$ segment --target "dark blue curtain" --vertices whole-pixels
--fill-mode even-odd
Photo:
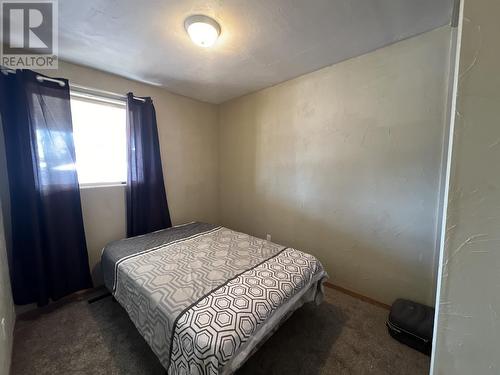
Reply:
[[[127,233],[128,237],[140,235],[161,229],[171,227],[171,223],[164,184],[159,145],[155,110],[151,98],[136,99],[131,92],[127,96],[127,137],[128,171],[126,192],[127,212]]]
[[[68,81],[60,79],[65,83],[63,87],[57,83],[37,80],[38,74],[31,71],[18,71],[14,74],[0,74],[0,111],[4,133],[10,191],[12,231],[11,273],[13,296],[16,304],[36,303],[42,305],[79,290],[92,287],[89,269],[75,159]]]

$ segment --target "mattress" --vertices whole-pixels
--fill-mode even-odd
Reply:
[[[323,295],[322,284],[327,275],[319,261],[312,255],[223,227],[210,224],[196,222],[110,243],[103,250],[101,262],[106,286],[127,312],[130,318],[169,374],[225,374],[234,372],[277,328],[292,312],[306,302],[321,302]]]

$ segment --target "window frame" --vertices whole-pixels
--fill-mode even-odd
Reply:
[[[74,99],[86,101],[94,103],[104,104],[126,109],[126,98],[118,95],[104,93],[81,87],[83,88],[70,87],[70,101]],[[117,181],[115,182],[101,182],[83,183],[79,182],[79,188],[84,190],[87,189],[117,187],[126,187],[127,183],[126,181]],[[127,166],[128,168],[128,162],[126,159]],[[73,120],[73,113],[72,115],[72,122]],[[76,170],[78,174],[78,168]]]

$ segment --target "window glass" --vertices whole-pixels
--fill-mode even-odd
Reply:
[[[126,153],[126,117],[125,104],[121,105],[104,101],[94,100],[72,96],[71,104],[74,140],[75,146],[78,177],[80,185],[92,185],[122,183],[126,181],[127,168]]]

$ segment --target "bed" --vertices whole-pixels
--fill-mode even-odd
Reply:
[[[115,298],[129,314],[130,318],[169,374],[229,374],[237,370],[254,351],[298,308],[307,302],[321,303],[323,295],[323,282],[328,277],[320,262],[311,255],[217,225],[195,222],[147,234],[110,243],[103,250],[101,262],[105,284]]]

